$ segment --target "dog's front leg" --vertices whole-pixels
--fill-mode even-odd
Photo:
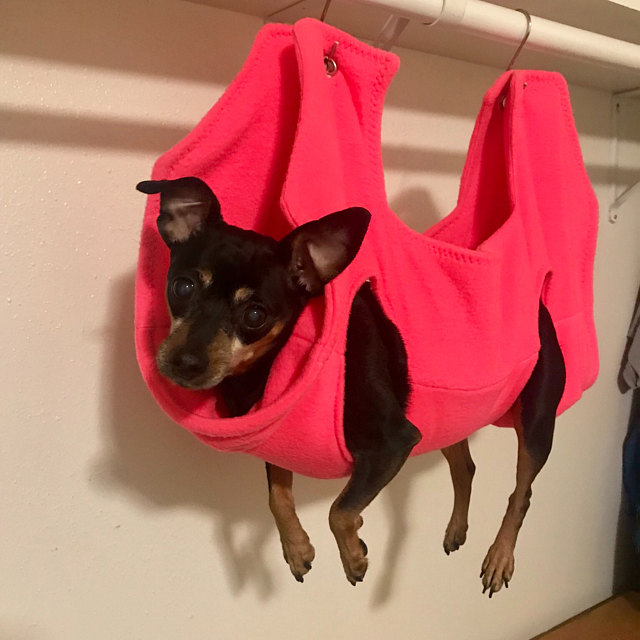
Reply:
[[[332,505],[329,516],[330,528],[335,537],[347,579],[354,586],[363,579],[367,569],[367,547],[359,537],[357,532],[363,523],[361,512],[391,480],[398,472],[421,437],[419,431],[398,411],[397,429],[390,441],[381,441],[378,449],[353,452],[354,464],[351,477],[344,489]]]
[[[269,491],[269,506],[275,520],[280,536],[284,557],[297,581],[304,582],[303,576],[311,569],[311,564],[315,556],[315,551],[296,514],[292,488],[293,478],[292,472],[266,462],[266,468]]]
[[[420,431],[406,419],[405,412],[409,391],[406,350],[398,330],[383,312],[370,286],[367,282],[354,298],[348,327],[346,356],[344,400],[344,431],[345,443],[353,459],[352,475],[344,489],[332,505],[329,516],[329,523],[336,540],[347,579],[354,586],[363,580],[367,567],[367,547],[357,534],[363,522],[361,513],[380,491],[398,472],[421,437]]]

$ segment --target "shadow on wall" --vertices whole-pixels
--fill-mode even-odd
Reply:
[[[227,84],[233,78],[252,43],[261,22],[256,18],[224,11],[213,11],[209,8],[188,3],[161,3],[155,6],[149,3],[124,0],[97,2],[82,0],[67,0],[54,3],[40,3],[35,12],[23,2],[4,3],[0,28],[0,50],[11,55],[57,61],[65,65],[78,65],[160,77]],[[17,27],[28,24],[28,29]]]
[[[115,150],[162,154],[172,147],[189,133],[190,129],[176,125],[157,124],[140,121],[89,115],[62,115],[34,109],[0,107],[0,140],[20,143],[25,141],[49,146]],[[407,170],[460,176],[467,154],[442,150],[390,144],[382,144],[383,163],[386,170]],[[588,176],[594,184],[609,184],[611,167],[606,163],[596,165],[592,162],[587,165]],[[637,170],[632,167],[619,167],[618,172],[618,184],[630,184],[637,179]],[[416,226],[410,224],[414,229],[422,230],[423,220]],[[421,218],[423,213],[415,214]],[[428,111],[428,105],[423,106]]]
[[[232,591],[238,593],[250,582],[255,582],[259,594],[266,598],[273,592],[273,582],[262,556],[265,543],[274,530],[267,504],[265,476],[263,466],[258,460],[237,454],[220,454],[205,446],[170,420],[156,404],[140,375],[135,355],[133,324],[135,275],[131,274],[113,284],[109,307],[113,312],[107,323],[110,333],[110,347],[106,352],[102,385],[102,410],[105,447],[102,458],[97,464],[104,489],[129,493],[134,499],[157,508],[189,507],[213,516],[215,522],[214,543],[220,550],[220,557],[226,562],[228,582]],[[234,538],[234,527],[248,523],[251,531],[250,541],[240,549]]]
[[[116,0],[107,3],[72,1],[65,3],[41,3],[35,16],[26,3],[13,2],[3,8],[3,19],[0,23],[0,51],[8,56],[51,61],[98,70],[105,69],[134,74],[131,84],[141,82],[135,75],[211,83],[215,86],[228,86],[243,65],[262,22],[258,19],[189,3],[177,3],[160,11],[151,11],[145,3],[133,3]],[[46,100],[42,109],[3,107],[0,111],[0,139],[67,146],[139,151],[164,152],[187,134],[188,130],[178,125],[157,125],[140,120],[125,120],[87,114],[65,115],[48,112]],[[480,106],[482,96],[497,76],[497,70],[431,57],[428,67],[418,66],[411,54],[393,81],[386,100],[386,107],[399,107],[407,110],[461,117],[473,121]],[[459,174],[466,154],[398,145],[385,145],[383,152],[386,169],[417,169],[426,172]],[[577,100],[575,117],[581,134],[609,138],[609,118],[593,117],[586,100]],[[588,165],[590,179],[597,184],[608,184],[610,180],[608,158],[602,163]],[[631,169],[621,168],[620,184],[631,184],[637,178]],[[127,102],[131,97],[110,95],[109,100]],[[625,139],[637,140],[640,134],[624,131]],[[29,24],[28,34],[15,28],[15,24]],[[466,92],[461,100],[460,87]],[[416,82],[417,73],[421,74],[420,82]]]
[[[67,146],[74,149],[83,148],[155,153],[160,154],[170,148],[189,133],[188,129],[175,125],[142,123],[138,121],[115,118],[93,116],[86,114],[81,116],[65,115],[23,108],[15,109],[0,107],[0,139],[5,141],[26,142],[50,146]]]
[[[391,210],[395,212],[398,218],[402,220],[409,227],[417,232],[422,233],[438,222],[441,216],[437,206],[428,190],[417,188],[410,189],[406,189],[393,198],[389,203]]]
[[[159,509],[190,507],[211,516],[214,523],[213,542],[226,566],[227,582],[232,592],[238,594],[253,583],[260,598],[267,599],[275,594],[274,581],[264,557],[264,548],[268,539],[278,534],[267,505],[266,479],[262,462],[244,454],[219,453],[205,446],[169,419],[155,403],[140,375],[135,356],[133,328],[134,273],[113,283],[108,307],[112,312],[107,324],[109,333],[102,382],[102,404],[104,451],[90,474],[100,482],[99,489],[127,493],[135,500]],[[406,510],[412,484],[415,478],[439,461],[439,456],[423,456],[397,477],[380,497],[388,514],[390,534],[387,548],[374,551],[383,560],[370,580],[377,581],[371,602],[374,607],[385,603],[391,596],[397,562],[406,533]],[[296,502],[300,505],[333,499],[342,489],[344,481],[302,481],[297,485]],[[240,528],[243,532],[241,545],[235,534]],[[251,532],[248,539],[244,534],[248,528]],[[337,551],[332,561],[339,562]],[[281,571],[289,572],[284,562]],[[326,535],[331,535],[327,525]]]
[[[227,85],[239,71],[263,22],[257,17],[226,11],[213,10],[209,7],[188,2],[168,3],[163,7],[152,8],[148,4],[116,0],[108,2],[88,2],[84,0],[68,0],[63,3],[39,3],[37,13],[25,2],[5,3],[0,24],[0,51],[8,55],[47,60],[69,65],[111,70],[139,75]],[[472,118],[476,115],[482,95],[503,70],[430,56],[428,67],[415,68],[416,53],[397,52],[403,59],[403,66],[395,78],[388,96],[388,105]],[[609,137],[608,120],[590,118],[581,122],[580,132]],[[461,100],[461,86],[467,92]],[[28,30],[15,27],[29,24]],[[416,70],[422,75],[416,83]],[[475,94],[475,100],[467,97]]]

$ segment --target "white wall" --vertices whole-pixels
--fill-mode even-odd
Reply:
[[[612,592],[621,488],[620,454],[630,401],[616,391],[616,375],[640,274],[638,198],[627,205],[617,226],[608,223],[610,141],[609,96],[572,86],[572,97],[583,150],[603,210],[596,265],[596,309],[602,364],[598,384],[559,420],[553,454],[534,487],[534,499],[519,540],[513,584],[490,601],[480,593],[479,566],[499,524],[513,483],[516,441],[512,432],[488,428],[471,439],[477,467],[468,543],[448,558],[440,546],[453,498],[446,465],[438,452],[414,459],[366,513],[363,536],[370,548],[370,569],[365,582],[354,589],[346,582],[326,520],[328,508],[343,482],[296,479],[299,511],[316,547],[317,559],[303,586],[295,582],[284,563],[267,506],[263,466],[257,459],[214,453],[169,421],[155,405],[137,371],[133,343],[133,285],[144,199],[133,186],[148,176],[154,159],[187,132],[218,97],[240,67],[261,24],[256,19],[174,0],[69,0],[53,2],[4,1],[0,10],[1,89],[0,96],[2,219],[0,277],[2,316],[1,420],[0,637],[13,640],[309,638],[338,640],[346,637],[523,640],[608,596]],[[384,119],[384,154],[391,205],[415,227],[423,230],[453,207],[466,147],[481,97],[497,75],[496,70],[400,50],[403,66],[392,86]],[[640,167],[640,121],[627,134],[625,181]]]

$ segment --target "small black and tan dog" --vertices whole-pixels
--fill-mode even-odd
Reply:
[[[262,395],[273,362],[309,298],[322,294],[324,285],[343,271],[355,257],[367,230],[371,214],[358,207],[331,214],[298,227],[280,241],[224,223],[218,200],[206,184],[198,178],[187,177],[174,180],[141,182],[136,188],[146,194],[162,194],[157,226],[171,253],[166,292],[172,322],[170,332],[158,350],[157,361],[161,373],[177,384],[190,389],[218,388],[231,415],[244,415]],[[336,540],[347,578],[352,585],[363,580],[367,567],[367,547],[357,534],[363,522],[361,512],[397,473],[422,435],[404,416],[409,394],[407,356],[400,333],[382,310],[368,284],[363,285],[353,300],[347,336],[344,405],[344,438],[354,461],[351,478],[330,509],[329,523]],[[482,583],[490,596],[510,582],[514,569],[513,554],[517,536],[529,505],[532,482],[544,464],[551,450],[556,410],[564,390],[566,368],[548,310],[540,302],[539,329],[541,346],[537,365],[519,397],[518,453],[516,484],[500,529],[482,565]],[[310,570],[315,551],[295,512],[291,472],[267,463],[270,508],[277,524],[286,561],[298,582]],[[447,555],[465,542],[472,480],[475,468],[466,439],[443,450],[450,467],[454,490],[454,510],[445,533],[444,546]]]

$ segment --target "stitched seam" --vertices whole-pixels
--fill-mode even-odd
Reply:
[[[452,249],[448,249],[430,244],[426,244],[427,248],[436,253],[444,257],[451,258],[459,262],[484,265],[494,264],[496,259],[494,255],[489,253],[483,253],[482,257],[478,256],[468,255],[464,253],[459,253]],[[460,249],[464,249],[462,246]]]
[[[478,387],[460,387],[446,386],[429,383],[418,382],[413,379],[411,381],[411,385],[423,388],[424,389],[434,389],[448,391],[476,392],[491,388],[502,384],[512,376],[514,372],[518,370],[522,366],[531,360],[538,357],[537,352],[519,361],[517,365],[510,370],[507,374],[492,382]]]

